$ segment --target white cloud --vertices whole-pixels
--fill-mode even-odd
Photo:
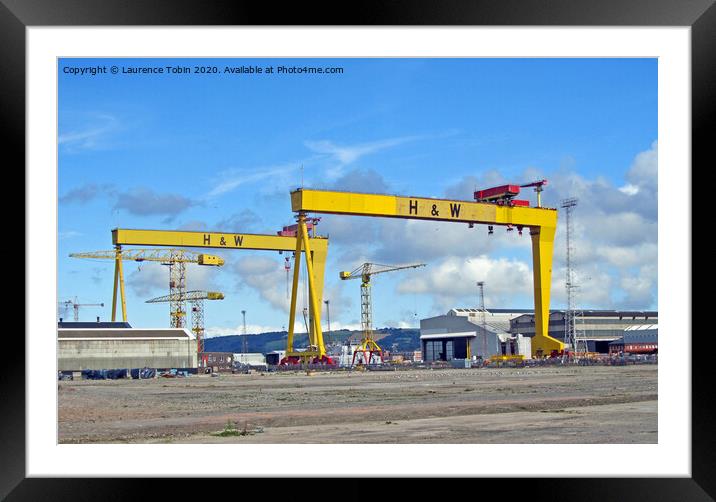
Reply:
[[[287,315],[290,305],[290,301],[286,294],[286,274],[283,261],[263,256],[242,256],[231,266],[230,270],[235,273],[240,286],[247,286],[256,291],[263,300],[268,302],[275,309]],[[301,288],[301,294],[305,288]]]
[[[155,297],[169,294],[169,271],[168,267],[155,263],[150,263],[134,264],[134,262],[126,261],[123,263],[126,285],[133,291],[135,295],[145,300]]]
[[[300,169],[300,162],[296,163],[273,166],[259,167],[248,169],[231,169],[223,171],[219,174],[219,178],[215,183],[214,187],[210,190],[206,197],[209,198],[220,196],[232,191],[242,185],[253,183],[272,178],[278,180],[284,180],[289,173]]]
[[[140,264],[130,261],[124,261],[124,267],[127,286],[143,301],[156,297],[170,294],[169,283],[169,267],[155,262],[144,262]],[[216,281],[222,267],[211,267],[188,263],[185,270],[186,291],[198,290],[220,291]]]
[[[365,143],[349,145],[338,145],[331,141],[327,140],[305,141],[304,144],[311,150],[316,153],[326,155],[332,160],[336,161],[341,165],[345,165],[350,164],[358,160],[362,157],[383,150],[419,139],[419,136],[407,136],[403,137],[392,138]]]
[[[197,203],[188,198],[181,195],[168,193],[162,194],[155,192],[151,189],[144,187],[136,187],[136,188],[117,194],[117,199],[114,206],[115,209],[123,209],[131,214],[141,216],[163,215],[167,216],[167,222],[172,219],[181,212]]]
[[[60,231],[62,232],[58,232],[58,238],[59,240],[63,240],[85,235],[81,233],[76,231]]]
[[[621,288],[625,291],[625,296],[621,302],[624,308],[645,309],[656,308],[656,298],[654,292],[657,285],[657,266],[654,262],[653,264],[646,264],[640,268],[636,274],[622,276],[620,283]]]
[[[94,114],[88,119],[91,124],[82,128],[58,133],[58,145],[62,146],[65,150],[70,152],[78,150],[92,150],[106,146],[107,142],[107,136],[119,128],[119,122],[116,117],[108,114]]]
[[[618,190],[627,195],[635,195],[639,192],[639,188],[637,185],[627,184],[623,186],[619,188],[620,189]]]
[[[205,338],[211,338],[224,336],[243,335],[243,323],[240,323],[234,327],[205,327]],[[247,334],[251,335],[270,332],[278,332],[284,330],[286,327],[270,325],[253,324],[247,323],[246,330]]]
[[[658,141],[654,141],[650,149],[637,154],[628,171],[626,177],[632,185],[642,188],[646,188],[653,192],[657,192],[658,170]]]
[[[658,245],[655,243],[644,243],[642,244],[627,246],[600,246],[596,248],[596,255],[604,258],[610,264],[620,268],[628,268],[638,266],[645,264],[656,264],[658,257]]]
[[[504,258],[492,258],[482,255],[475,258],[465,260],[457,257],[448,257],[436,263],[432,263],[419,274],[403,280],[399,283],[396,289],[399,294],[431,294],[437,309],[444,310],[465,303],[465,298],[475,299],[477,294],[477,281],[485,281],[485,306],[515,307],[514,301],[518,297],[532,294],[532,275],[531,266],[521,261]]]

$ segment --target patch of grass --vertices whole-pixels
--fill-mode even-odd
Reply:
[[[248,434],[244,426],[244,430],[238,430],[235,424],[231,420],[227,420],[227,424],[223,430],[216,433],[212,433],[213,436],[224,437],[243,436]]]
[[[256,428],[256,430],[249,430],[246,422],[242,429],[237,429],[236,424],[231,421],[232,420],[227,420],[227,424],[223,430],[215,433],[211,433],[211,435],[219,437],[226,437],[245,436],[254,434],[258,432],[263,432],[263,428],[261,427]]]

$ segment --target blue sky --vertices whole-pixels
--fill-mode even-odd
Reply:
[[[59,61],[58,158],[58,299],[78,298],[81,303],[105,303],[106,307],[81,310],[81,319],[110,318],[112,263],[71,259],[70,252],[111,249],[110,230],[115,227],[272,233],[293,222],[288,191],[299,186],[470,199],[475,188],[548,179],[542,202],[555,208],[564,197],[580,198],[574,213],[577,276],[580,284],[579,305],[585,308],[657,309],[657,61],[653,59],[126,59],[67,59]],[[360,318],[359,281],[339,281],[339,270],[351,270],[366,261],[390,264],[427,263],[427,268],[379,276],[374,283],[374,325],[417,326],[419,318],[440,314],[452,306],[475,306],[478,280],[484,280],[487,308],[531,308],[532,282],[529,236],[508,235],[501,228],[488,238],[486,228],[428,222],[323,216],[318,231],[331,237],[325,296],[331,300],[331,327],[358,327]],[[206,304],[206,323],[209,336],[240,332],[241,310],[246,310],[250,332],[286,327],[286,283],[282,256],[273,252],[224,252],[228,264],[222,269],[189,267],[188,288],[224,291],[226,300]],[[168,293],[166,268],[159,265],[126,263],[129,321],[137,326],[167,326],[169,306],[145,304],[143,300]],[[217,74],[70,74],[67,68],[112,67],[217,66]],[[225,66],[343,67],[341,74],[227,74]],[[564,221],[561,217],[554,255],[552,308],[564,307]]]

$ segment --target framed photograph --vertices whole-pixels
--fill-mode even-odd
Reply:
[[[252,5],[87,3],[67,5],[3,0],[0,10],[3,118],[9,129],[7,149],[26,165],[26,320],[24,358],[14,348],[2,383],[6,402],[2,440],[7,463],[0,492],[10,500],[36,499],[49,490],[62,500],[119,490],[128,497],[142,489],[125,477],[469,477],[500,484],[506,476],[532,494],[535,482],[559,483],[559,497],[713,499],[709,354],[691,333],[691,167],[702,158],[713,126],[716,11],[712,1],[599,3],[478,2],[366,4],[347,22],[312,6],[271,13]],[[302,457],[342,461],[304,462]]]

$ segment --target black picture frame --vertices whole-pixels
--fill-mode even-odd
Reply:
[[[6,166],[12,157],[18,166],[25,162],[25,29],[32,26],[229,25],[347,25],[606,26],[689,26],[692,34],[692,165],[708,165],[706,158],[712,149],[710,133],[716,124],[716,7],[713,0],[603,0],[599,2],[576,0],[429,1],[425,0],[367,1],[352,6],[323,2],[286,3],[279,8],[270,3],[227,1],[158,0],[151,2],[72,0],[0,0],[0,108]],[[713,500],[716,493],[716,452],[713,428],[711,361],[706,350],[692,350],[692,478],[536,479],[509,479],[510,492],[524,491],[532,498],[544,497],[553,500],[625,500]],[[4,403],[0,439],[4,468],[0,470],[0,496],[9,500],[119,500],[148,495],[146,483],[127,479],[25,478],[25,346],[16,340],[0,374],[0,384]],[[201,495],[205,483],[175,479],[170,486],[161,486],[166,498],[180,494],[184,498]],[[413,483],[399,483],[401,497],[419,494],[423,488]],[[506,480],[482,480],[479,491],[486,494],[490,488],[504,489]],[[692,347],[698,349],[710,334],[707,329],[692,336]],[[680,194],[679,203],[691,204],[691,194]],[[692,176],[691,166],[684,166],[684,175]],[[681,335],[691,335],[689,324]],[[11,329],[4,335],[15,336]],[[26,316],[31,305],[25,304]]]

